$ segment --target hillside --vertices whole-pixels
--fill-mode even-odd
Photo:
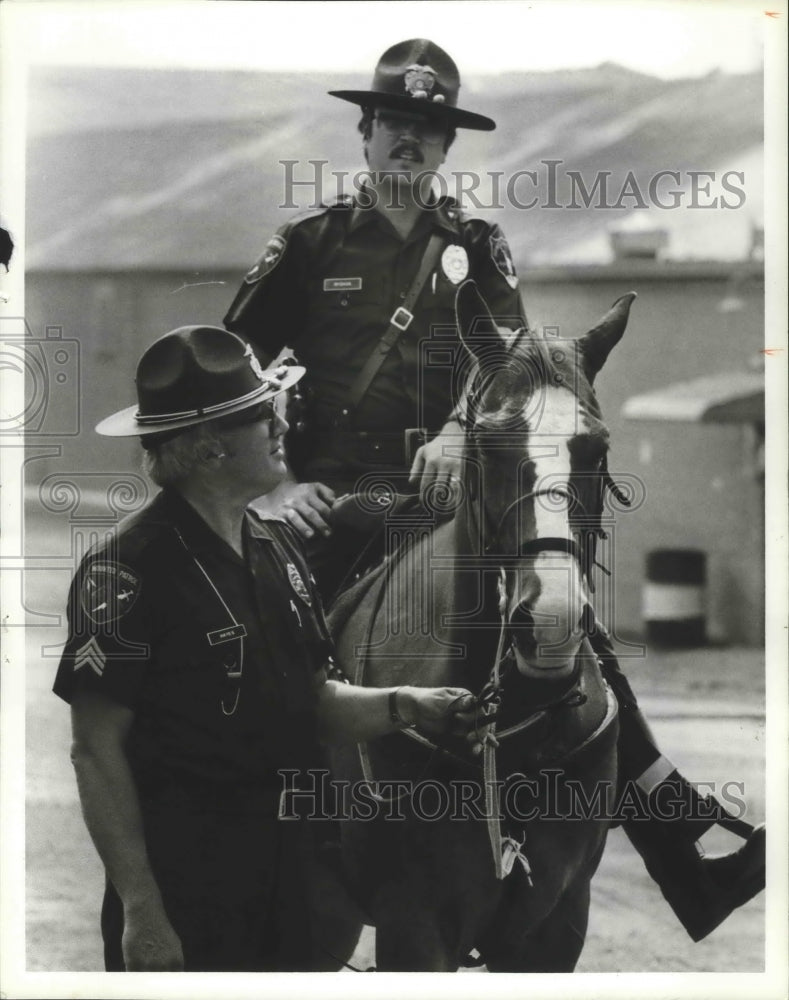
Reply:
[[[357,171],[363,167],[354,107],[325,96],[331,87],[365,87],[366,79],[320,74],[40,68],[30,80],[27,211],[28,266],[33,269],[247,267],[273,229],[295,210],[277,205],[307,207],[317,195],[331,198],[337,188],[332,171]],[[670,228],[703,214],[709,256],[727,256],[731,232],[746,225],[746,213],[762,199],[762,182],[754,168],[762,141],[762,76],[711,74],[703,78],[665,81],[606,64],[592,70],[522,73],[469,78],[461,93],[463,105],[495,118],[500,126],[493,134],[462,132],[448,156],[445,171],[473,171],[485,178],[475,194],[507,232],[517,264],[574,259],[579,248],[593,246],[593,256],[606,252],[599,235],[634,212],[639,203],[632,185],[648,200],[649,180],[658,170],[679,171],[682,209],[649,211]],[[710,197],[723,195],[719,176],[723,169],[737,170],[740,161],[749,165],[742,211],[689,210],[689,171],[715,171]],[[282,160],[296,160],[295,179],[315,180],[310,160],[324,161],[321,189],[302,185],[288,201]],[[607,193],[600,208],[600,189],[586,206],[572,171],[590,193],[600,171],[606,172]],[[500,171],[501,209],[492,208],[489,172]],[[528,209],[516,206],[526,204],[537,195],[539,205]]]

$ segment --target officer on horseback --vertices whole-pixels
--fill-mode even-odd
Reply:
[[[400,493],[412,487],[449,487],[459,472],[458,444],[463,440],[453,413],[459,390],[452,379],[460,348],[454,324],[454,293],[467,275],[473,278],[502,324],[514,330],[527,324],[507,243],[498,226],[465,214],[452,197],[436,197],[429,187],[455,138],[456,129],[491,130],[496,124],[488,117],[458,108],[459,72],[449,55],[429,40],[415,39],[392,46],[379,61],[370,91],[335,91],[332,95],[362,107],[359,125],[367,167],[365,183],[355,198],[348,197],[291,219],[270,239],[261,258],[248,273],[225,318],[225,326],[250,340],[266,362],[288,345],[308,371],[303,392],[305,411],[287,438],[288,457],[296,480],[279,489],[269,502],[308,539],[331,534],[334,501],[370,473],[394,474]],[[325,594],[337,585],[336,556],[351,547],[336,540],[333,560],[322,551],[314,569]]]
[[[450,56],[429,40],[417,39],[394,44],[379,60],[370,91],[333,91],[332,95],[362,107],[360,129],[370,177],[360,195],[302,215],[284,224],[246,277],[225,319],[226,326],[248,339],[267,362],[289,346],[309,370],[302,427],[286,441],[294,477],[269,498],[275,509],[312,544],[315,569],[325,594],[334,590],[363,543],[337,528],[337,499],[371,474],[384,473],[395,483],[418,485],[424,497],[433,485],[451,489],[460,469],[462,433],[454,411],[459,393],[450,373],[463,363],[454,320],[455,288],[467,277],[473,278],[501,328],[515,330],[528,325],[517,289],[517,279],[505,238],[497,226],[465,215],[452,199],[425,197],[423,180],[442,164],[458,128],[491,130],[493,120],[457,107],[460,76]],[[713,802],[704,819],[682,824],[663,821],[652,813],[650,821],[626,821],[624,827],[670,905],[694,940],[699,940],[764,886],[764,831],[733,821]],[[687,807],[683,814],[699,816],[697,793],[658,750],[605,632],[599,627],[589,636],[619,703],[622,718],[621,769],[649,802],[670,784]],[[747,838],[740,850],[720,858],[702,858],[695,843],[714,822],[721,822]]]

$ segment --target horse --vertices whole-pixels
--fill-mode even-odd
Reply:
[[[588,642],[595,620],[590,601],[591,575],[606,490],[617,490],[607,470],[608,433],[593,388],[595,377],[624,333],[634,292],[619,298],[596,326],[577,340],[562,340],[527,330],[500,332],[472,280],[459,285],[456,301],[458,328],[469,366],[458,370],[463,428],[460,483],[436,491],[421,515],[392,513],[388,525],[390,554],[337,601],[329,612],[338,661],[351,681],[378,688],[409,685],[463,687],[477,695],[480,754],[459,737],[437,737],[410,728],[364,745],[336,748],[332,757],[332,779],[348,791],[342,819],[342,858],[354,897],[376,929],[376,966],[379,971],[455,971],[473,955],[491,971],[567,972],[574,970],[585,942],[592,879],[604,850],[617,783],[617,706]]]

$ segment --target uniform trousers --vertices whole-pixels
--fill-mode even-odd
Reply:
[[[243,815],[225,811],[175,808],[170,804],[144,807],[145,837],[150,863],[160,890],[167,916],[180,939],[184,955],[184,971],[308,971],[313,961],[309,914],[303,881],[305,838],[300,821],[284,822],[276,820],[276,813]],[[124,926],[123,905],[109,879],[106,884],[101,920],[106,971],[125,971],[121,945]]]

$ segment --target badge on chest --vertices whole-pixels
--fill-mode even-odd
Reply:
[[[465,248],[456,244],[451,244],[444,249],[441,259],[441,265],[443,273],[453,285],[458,285],[467,277],[469,270],[469,261]]]
[[[296,566],[292,563],[288,563],[286,567],[288,579],[293,590],[303,603],[309,607],[312,607],[312,599],[305,583]]]

